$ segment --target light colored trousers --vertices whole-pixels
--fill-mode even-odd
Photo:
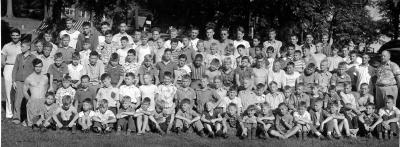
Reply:
[[[11,96],[12,82],[12,72],[14,65],[5,65],[3,73],[4,77],[5,86],[6,100],[6,118],[12,118],[13,115],[11,101]]]
[[[392,85],[394,86],[384,86],[386,87],[381,86],[377,86],[376,88],[376,92],[375,103],[378,108],[381,108],[385,106],[385,102],[387,94],[388,95],[392,95],[394,98],[395,107],[396,105],[398,94],[398,89],[397,85]]]

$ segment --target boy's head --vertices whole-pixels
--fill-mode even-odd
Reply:
[[[327,59],[323,59],[320,64],[320,69],[323,71],[327,71],[329,67],[329,61]]]
[[[245,46],[241,44],[237,46],[237,50],[240,56],[241,54],[241,56],[245,55]]]
[[[273,71],[276,72],[280,71],[281,69],[281,62],[279,60],[275,60],[273,63]]]
[[[236,31],[237,31],[237,38],[238,40],[242,40],[244,36],[244,31],[245,31],[243,27],[239,26]]]
[[[310,75],[314,74],[314,73],[316,69],[316,67],[314,63],[309,63],[306,68],[305,70],[305,74]]]
[[[232,100],[232,99],[236,98],[237,94],[237,90],[238,90],[236,86],[231,86],[229,89],[228,93],[228,97]]]
[[[45,57],[49,57],[51,52],[52,52],[52,49],[53,47],[51,43],[46,41],[45,43],[44,41],[43,48],[43,54]]]
[[[190,75],[186,74],[182,76],[182,82],[181,86],[184,88],[189,87],[191,83],[191,79]]]
[[[121,101],[122,107],[122,108],[126,109],[130,107],[129,106],[131,105],[131,97],[129,96],[124,96]]]
[[[89,38],[85,38],[83,44],[83,50],[89,50],[91,45],[90,39]]]
[[[31,49],[31,45],[30,41],[26,40],[23,40],[21,44],[21,52],[24,53],[25,53]]]
[[[163,56],[162,57],[163,61],[166,61],[167,62],[171,60],[171,56],[172,50],[170,49],[166,49],[164,52]]]
[[[230,56],[228,55],[232,55],[235,49],[235,47],[233,43],[230,43],[226,46],[225,51],[225,55]]]
[[[211,112],[214,108],[214,104],[210,101],[205,104],[205,109],[207,112]]]
[[[66,95],[62,97],[62,104],[63,108],[67,108],[67,110],[70,106],[72,101],[72,97],[70,95]]]
[[[107,73],[103,73],[101,76],[101,82],[105,85],[103,86],[110,87],[111,85],[111,76]]]
[[[178,56],[178,65],[179,67],[183,67],[186,63],[187,59],[187,56],[184,54],[182,54]]]
[[[287,85],[285,87],[284,85],[283,91],[285,98],[289,98],[292,93],[292,87]]]
[[[314,103],[313,108],[314,110],[319,111],[322,109],[323,101],[322,99],[317,99]]]
[[[119,62],[119,57],[118,53],[114,52],[115,53],[112,53],[109,60],[109,64],[112,66],[117,66]]]
[[[140,38],[142,46],[143,45],[147,45],[149,37],[145,31],[143,34],[141,34]]]
[[[213,71],[217,70],[220,66],[220,61],[218,59],[214,58],[214,60],[213,58],[210,64],[210,70]]]
[[[257,55],[256,58],[256,68],[263,68],[261,67],[265,66],[264,59],[262,56],[263,55]]]
[[[71,86],[71,81],[70,83],[71,77],[72,76],[67,75],[65,76],[64,76],[62,80],[62,84],[63,88],[67,88]]]
[[[206,34],[207,38],[212,39],[214,35],[215,31],[214,33],[214,28],[212,27],[207,27],[206,30]]]
[[[242,68],[247,67],[249,67],[250,63],[250,60],[248,56],[243,56],[241,60],[241,66]]]
[[[357,55],[358,55],[356,51],[351,51],[350,54],[350,59],[352,62],[356,61],[357,57]]]
[[[208,87],[209,81],[209,76],[207,75],[203,75],[201,80],[200,87],[200,88],[204,89],[204,88]]]
[[[92,51],[89,55],[89,61],[91,65],[95,65],[97,62],[99,58],[99,53],[96,51]]]
[[[253,41],[253,46],[258,46],[259,45],[261,40],[260,37],[261,36],[256,36],[258,35],[254,36]]]
[[[121,40],[120,38],[122,48],[126,48],[128,45],[129,41],[128,37],[124,36],[122,38],[121,36]]]
[[[180,41],[176,38],[172,38],[171,41],[170,45],[171,43],[171,49],[175,50],[176,49],[177,49],[179,42]]]
[[[214,84],[216,88],[221,88],[223,85],[222,81],[222,77],[220,76],[216,76],[215,78],[214,76],[213,83]]]
[[[105,42],[109,44],[112,42],[113,34],[111,30],[107,30],[107,32],[106,30],[104,34],[105,36]]]
[[[43,63],[41,59],[36,58],[36,60],[35,58],[32,62],[32,64],[34,68],[34,72],[38,74],[41,74],[42,72]]]
[[[126,72],[126,75],[124,79],[125,83],[125,84],[129,86],[134,84],[135,76],[132,72],[128,72],[127,74]]]
[[[348,94],[349,93],[351,92],[351,87],[352,89],[351,83],[347,82],[345,82],[344,85],[344,93]]]
[[[159,113],[163,112],[165,105],[165,101],[163,100],[159,100],[161,101],[157,101],[155,105],[155,109],[157,113]]]
[[[186,47],[188,47],[190,44],[190,40],[188,36],[184,35],[182,37],[182,44]]]
[[[246,111],[249,117],[250,116],[254,116],[257,110],[257,109],[256,105],[249,105]]]
[[[90,98],[86,98],[83,102],[82,107],[83,111],[86,111],[91,110],[92,106],[92,100]]]
[[[371,103],[368,103],[366,107],[366,112],[367,114],[371,114],[375,112],[375,104]]]
[[[231,115],[237,114],[237,110],[238,108],[236,104],[234,103],[230,103],[227,107],[227,113]]]
[[[276,36],[276,32],[275,29],[272,28],[268,30],[268,36],[270,40],[274,40]]]
[[[394,107],[394,97],[391,95],[387,95],[386,98],[386,106],[385,104],[386,108],[391,109]]]
[[[255,92],[257,96],[261,96],[264,92],[265,85],[261,83],[258,83],[256,86],[256,91]]]
[[[312,95],[318,95],[319,93],[320,87],[317,83],[313,83],[310,88],[311,88],[311,91]]]
[[[129,49],[126,57],[126,60],[130,63],[136,60],[136,51],[134,49],[130,49],[130,51]]]
[[[141,107],[143,110],[147,110],[149,108],[151,101],[152,100],[148,97],[145,97],[142,102]]]
[[[90,77],[87,75],[83,75],[81,78],[81,84],[80,84],[82,89],[83,87],[84,89],[89,87],[90,83]]]
[[[74,52],[72,55],[72,65],[77,66],[80,62],[80,56],[79,52]]]
[[[57,52],[54,56],[54,64],[57,66],[61,66],[61,65],[63,61],[63,54],[61,52]]]
[[[360,86],[360,94],[367,94],[369,91],[369,85],[366,83],[362,83]]]
[[[339,105],[336,103],[331,103],[329,107],[330,114],[331,113],[337,113],[339,108]]]
[[[69,45],[70,40],[70,36],[68,34],[64,34],[63,36],[62,34],[61,40],[62,38],[62,42],[61,43],[63,47],[68,47]]]
[[[296,50],[294,53],[294,59],[293,57],[294,61],[296,61],[300,60],[302,55],[300,54],[302,54],[300,50]]]
[[[196,46],[198,50],[198,52],[204,52],[205,49],[204,42],[203,40],[199,40]]]
[[[217,50],[218,44],[214,42],[212,44],[211,42],[210,51],[212,55],[219,53],[218,52],[218,48]]]
[[[288,113],[288,108],[286,103],[280,103],[278,106],[279,111],[281,115],[284,115]]]
[[[164,71],[164,76],[163,83],[167,85],[170,84],[171,84],[172,80],[172,73],[167,71],[165,73]]]
[[[301,101],[299,105],[298,110],[300,114],[304,114],[307,110],[307,103],[305,101]]]
[[[295,45],[293,44],[289,44],[287,48],[287,51],[288,55],[294,55],[295,51]]]
[[[295,92],[296,94],[300,94],[303,93],[304,83],[298,83],[297,85],[296,83]]]
[[[254,81],[252,81],[254,80],[249,77],[245,77],[244,80],[243,85],[246,90],[250,90],[251,89],[253,85],[252,85]]]
[[[270,112],[271,108],[270,104],[267,102],[263,102],[265,103],[261,103],[262,113],[266,114]]]
[[[151,84],[153,77],[152,75],[148,74],[144,74],[143,78],[144,80],[144,84],[147,85]]]
[[[290,63],[287,63],[286,69],[286,73],[289,74],[293,74],[294,73],[294,69],[295,65],[293,62],[288,62]]]
[[[273,81],[271,81],[269,85],[269,88],[272,93],[273,93],[277,92],[278,88],[277,82]]]
[[[194,65],[198,67],[202,65],[203,59],[203,55],[199,54],[198,54],[195,56]]]
[[[46,100],[45,102],[47,105],[51,105],[51,104],[55,103],[55,96],[54,92],[47,92],[45,96]]]
[[[311,54],[310,51],[310,45],[306,44],[302,46],[302,51],[304,56],[309,56]]]
[[[108,100],[104,99],[102,99],[99,104],[99,107],[98,108],[100,112],[104,114],[108,109]]]
[[[225,57],[223,61],[223,67],[224,69],[228,69],[231,68],[232,62],[232,58],[230,57]]]
[[[275,58],[273,56],[274,52],[274,48],[272,46],[268,46],[266,50],[266,51],[268,58]]]
[[[190,110],[190,100],[186,98],[182,100],[181,103],[181,110],[185,112]]]
[[[143,65],[147,67],[150,67],[152,64],[152,56],[148,54],[144,56],[144,58]]]
[[[369,55],[367,54],[363,54],[362,57],[362,64],[368,64],[370,59]]]

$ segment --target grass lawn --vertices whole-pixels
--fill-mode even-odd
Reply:
[[[383,141],[375,139],[358,138],[357,140],[344,139],[342,140],[318,140],[309,138],[305,140],[299,140],[295,137],[287,140],[267,139],[269,140],[241,140],[235,137],[231,137],[227,139],[218,139],[201,138],[194,134],[183,134],[179,135],[173,134],[164,136],[160,136],[156,134],[147,134],[143,136],[137,136],[133,134],[130,136],[120,135],[122,136],[117,136],[113,133],[109,135],[83,134],[79,132],[73,135],[69,132],[63,131],[58,132],[52,131],[48,131],[44,133],[38,132],[34,132],[29,128],[13,124],[8,120],[4,118],[4,113],[2,113],[1,130],[1,145],[5,147],[12,146],[71,146],[77,147],[78,146],[93,147],[112,146],[192,146],[190,147],[199,146],[227,146],[231,147],[254,146],[271,146],[275,147],[280,146],[302,146],[306,147],[315,146],[322,146],[326,147],[331,146],[361,146],[359,147],[383,146],[387,147],[394,146],[392,147],[399,146],[399,140],[395,139],[388,141]]]

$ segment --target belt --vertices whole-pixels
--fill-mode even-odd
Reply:
[[[377,84],[377,87],[384,87],[397,86],[395,85],[387,85],[381,84]]]
[[[54,79],[53,78],[53,82],[62,82],[62,80]]]
[[[5,63],[5,65],[15,65],[10,63],[9,63]]]

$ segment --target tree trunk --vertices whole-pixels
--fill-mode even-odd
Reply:
[[[49,14],[48,9],[48,0],[44,0],[44,19],[48,18],[49,15],[48,12]]]
[[[12,0],[7,0],[7,11],[5,17],[10,17],[8,18],[14,17],[13,12]]]

